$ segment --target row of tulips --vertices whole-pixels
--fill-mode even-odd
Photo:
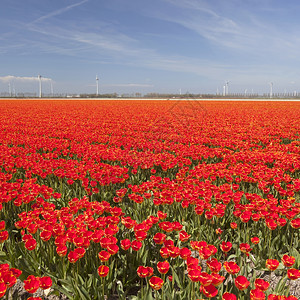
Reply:
[[[299,231],[300,225],[300,154],[299,126],[297,119],[300,106],[296,103],[247,103],[205,102],[201,102],[139,101],[78,101],[74,102],[64,101],[3,101],[1,107],[0,166],[0,257],[3,262],[0,272],[0,296],[12,295],[13,286],[18,278],[22,280],[31,300],[41,298],[33,294],[39,289],[51,289],[52,293],[62,293],[70,299],[103,299],[115,294],[121,299],[296,299],[295,291],[290,291],[292,281],[298,282],[300,277]],[[276,287],[265,275],[281,277]],[[198,114],[188,114],[191,104]],[[20,122],[14,123],[16,116]]]

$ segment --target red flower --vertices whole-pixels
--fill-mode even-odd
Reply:
[[[166,258],[170,257],[170,253],[168,248],[166,247],[162,247],[160,250],[160,254],[162,258]]]
[[[157,214],[158,218],[161,220],[165,219],[167,217],[167,213],[163,213],[162,211],[158,211]]]
[[[168,261],[163,261],[165,262],[158,262],[157,264],[157,268],[159,272],[159,273],[164,274],[166,274],[168,271],[170,266]]]
[[[289,279],[294,280],[298,280],[296,279],[300,278],[300,270],[294,268],[290,268],[287,272],[287,275]]]
[[[295,218],[297,219],[294,219],[290,222],[291,226],[295,229],[299,229],[300,227],[300,218]]]
[[[295,262],[295,257],[286,255],[283,255],[282,259],[281,259],[283,263],[286,267],[291,267]]]
[[[24,279],[24,286],[25,290],[29,292],[30,293],[34,293],[39,289],[40,285],[40,280],[39,278],[32,275],[29,275],[25,281]]]
[[[227,292],[225,292],[222,296],[222,300],[237,300],[237,298],[234,294]]]
[[[166,239],[166,234],[158,232],[158,233],[155,234],[153,238],[153,241],[157,244],[163,244]]]
[[[155,290],[158,290],[162,288],[164,281],[160,278],[156,276],[154,276],[150,278],[149,283],[151,287]]]
[[[286,298],[284,299],[287,300],[300,300],[295,297],[296,296],[291,295]]]
[[[105,277],[107,276],[109,271],[109,267],[105,265],[101,265],[97,268],[99,269],[97,270],[100,277]]]
[[[107,247],[107,251],[112,255],[114,255],[119,251],[119,247],[115,244],[109,244]]]
[[[142,246],[142,242],[134,240],[131,242],[131,246],[134,251],[136,251],[140,250]]]
[[[212,276],[212,284],[215,286],[219,286],[225,279],[225,277],[220,275],[217,273],[213,273]]]
[[[190,269],[188,272],[188,276],[190,279],[190,280],[194,282],[198,282],[200,279],[201,270],[197,268],[192,268],[194,269]]]
[[[111,255],[110,253],[104,250],[103,250],[99,252],[98,255],[99,259],[103,262],[108,261]]]
[[[41,277],[40,280],[40,287],[45,290],[46,289],[50,288],[52,285],[52,279],[48,276],[43,276],[45,277]]]
[[[266,267],[270,270],[273,271],[277,269],[279,265],[279,261],[275,259],[267,259],[266,263]]]
[[[182,242],[187,242],[191,236],[192,235],[187,234],[187,232],[183,230],[179,232],[179,240]]]
[[[240,250],[248,256],[249,256],[249,252],[253,249],[251,249],[249,244],[247,243],[241,243],[239,246]]]
[[[199,281],[201,285],[205,286],[209,286],[212,282],[213,279],[212,275],[209,274],[205,272],[201,272],[199,277]]]
[[[6,292],[7,288],[6,284],[2,282],[0,282],[0,298],[4,296]]]
[[[124,239],[122,240],[121,240],[120,244],[122,249],[124,250],[128,250],[131,246],[131,243],[129,239]]]
[[[260,241],[261,240],[257,237],[253,237],[252,236],[251,241],[253,244],[258,244]]]
[[[262,291],[266,291],[269,287],[270,286],[269,282],[266,281],[260,278],[257,278],[255,281],[255,287],[256,289],[260,289]]]
[[[170,257],[175,258],[179,256],[180,254],[180,249],[177,247],[173,246],[173,247],[168,248]]]
[[[274,219],[265,219],[265,222],[268,228],[272,230],[275,230],[277,226],[277,224]]]
[[[226,271],[231,274],[236,274],[240,271],[240,267],[234,262],[230,261],[232,262],[229,262],[225,261],[223,265]]]
[[[270,300],[285,300],[288,299],[284,296],[278,295],[270,294],[267,299]]]
[[[181,248],[180,251],[180,257],[185,260],[191,255],[191,250],[189,248],[183,247],[185,248]]]
[[[211,284],[207,286],[205,286],[201,285],[200,288],[200,292],[202,292],[206,297],[211,298],[215,297],[218,293],[218,289],[213,285]]]
[[[3,231],[5,228],[5,221],[0,221],[0,231]]]
[[[57,245],[56,251],[58,255],[62,257],[66,255],[67,254],[67,250],[68,250],[66,246],[64,245],[59,245],[58,247]]]
[[[264,300],[265,298],[265,294],[259,289],[252,289],[250,292],[250,299],[253,300]]]
[[[30,251],[34,250],[36,247],[37,243],[35,239],[33,238],[28,239],[25,243],[25,248]]]
[[[153,273],[153,269],[151,267],[149,270],[149,267],[139,266],[137,269],[137,273],[139,277],[143,278],[151,276]],[[152,269],[152,273],[151,270],[151,268]]]
[[[236,229],[237,227],[237,223],[233,222],[231,224],[230,222],[230,226],[232,229]]]
[[[82,258],[83,257],[85,253],[85,249],[81,247],[79,248],[75,248],[74,251],[75,252],[79,255],[79,258]]]
[[[232,247],[232,243],[228,241],[228,242],[223,241],[220,245],[221,250],[226,253],[226,252],[230,251]]]
[[[79,258],[79,254],[74,251],[70,251],[69,255],[68,253],[68,258],[69,262],[73,263],[77,262],[77,261],[80,257]]]
[[[250,284],[250,283],[245,276],[237,276],[235,279],[235,283],[236,287],[240,290],[245,290]]]
[[[133,228],[136,224],[136,221],[131,219],[130,217],[121,217],[121,222],[125,227],[129,229]]]
[[[210,269],[212,273],[218,273],[220,270],[222,266],[222,264],[215,258],[213,258],[209,260],[208,259],[207,264]]]
[[[243,223],[247,223],[250,219],[252,214],[250,211],[247,211],[243,212],[240,216],[240,218]]]

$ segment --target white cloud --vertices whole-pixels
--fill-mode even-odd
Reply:
[[[5,82],[15,81],[26,82],[32,82],[39,81],[39,79],[36,75],[36,77],[24,77],[9,75],[5,76],[0,77],[0,81]],[[41,77],[41,80],[44,81],[52,81],[52,79],[50,78],[45,77]]]

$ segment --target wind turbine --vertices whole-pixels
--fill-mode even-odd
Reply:
[[[54,96],[53,87],[53,83],[51,78],[50,85],[51,92],[52,98]]]
[[[39,83],[39,96],[41,99],[42,95],[42,76],[40,75],[38,75]]]
[[[228,91],[229,81],[226,81],[225,84],[226,89],[225,94],[228,95]]]
[[[272,98],[273,94],[273,82],[270,82],[270,98]]]
[[[99,79],[97,74],[96,76],[96,94],[98,97],[99,93]]]
[[[11,85],[9,81],[8,85],[9,91],[9,96],[12,97],[12,94]]]

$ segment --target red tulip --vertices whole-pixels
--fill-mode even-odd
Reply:
[[[300,278],[300,270],[293,268],[291,268],[287,271],[287,275],[290,280],[296,280]]]
[[[210,269],[212,273],[218,273],[220,270],[222,266],[222,264],[215,258],[213,258],[209,260],[208,259],[207,264]]]
[[[258,244],[260,241],[261,240],[257,237],[253,237],[252,236],[251,241],[253,244]]]
[[[237,298],[234,294],[227,292],[225,292],[222,296],[222,300],[237,300]]]
[[[99,252],[98,255],[99,259],[103,262],[108,261],[111,255],[110,253],[104,250],[103,250]]]
[[[159,273],[164,274],[166,274],[168,271],[170,266],[168,261],[163,261],[165,262],[158,262],[157,264],[157,268],[159,272]]]
[[[267,259],[266,263],[266,267],[270,270],[273,271],[277,269],[279,265],[279,261],[278,261],[275,259]]]
[[[211,284],[207,286],[205,286],[201,285],[200,288],[200,292],[202,292],[206,297],[211,298],[215,297],[218,293],[218,289],[213,285]]]
[[[245,290],[250,284],[250,283],[245,276],[237,276],[234,281],[235,281],[235,283],[236,287],[240,290]]]
[[[109,267],[105,265],[101,265],[99,266],[97,271],[100,277],[106,277],[108,275],[109,271]]]
[[[153,238],[153,241],[157,244],[163,244],[166,239],[166,234],[158,232],[158,233],[155,234]]]
[[[225,261],[223,265],[226,271],[231,274],[236,274],[240,271],[240,267],[234,262],[230,261],[232,262],[229,262]]]
[[[295,262],[295,257],[286,255],[283,255],[282,259],[281,259],[283,263],[286,267],[291,267]]]
[[[266,291],[269,287],[270,286],[269,282],[266,281],[262,279],[258,278],[257,278],[254,283],[255,284],[255,288],[258,289],[260,289],[262,291]]]
[[[152,276],[149,281],[150,286],[155,290],[157,290],[161,289],[164,283],[164,281],[160,278],[156,276]]]
[[[40,285],[40,280],[39,278],[32,275],[29,275],[25,281],[24,279],[24,287],[26,291],[30,293],[34,293],[39,289]]]
[[[265,299],[265,295],[264,292],[259,289],[252,289],[250,292],[250,299],[253,300],[263,300]]]
[[[40,287],[45,290],[46,289],[50,288],[52,285],[52,280],[49,276],[46,276],[38,278],[40,279]]]
[[[131,243],[129,239],[124,239],[122,240],[121,240],[120,244],[122,249],[124,250],[128,250],[131,246]]]
[[[226,252],[230,251],[232,247],[232,243],[231,242],[227,242],[223,241],[220,245],[221,250],[226,253]]]

